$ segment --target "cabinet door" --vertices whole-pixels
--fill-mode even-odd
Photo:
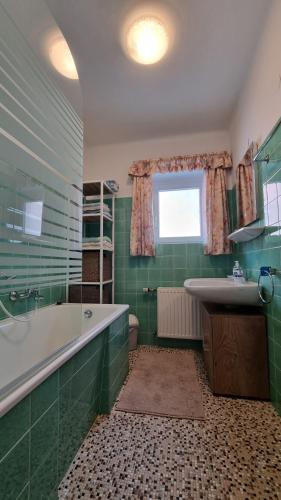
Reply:
[[[265,321],[263,316],[243,316],[215,316],[213,324],[214,386],[214,392],[220,394],[268,399],[267,351]]]
[[[202,304],[201,309],[201,325],[202,331],[203,347],[203,351],[205,366],[207,373],[209,382],[212,389],[213,389],[213,364],[212,341],[212,325],[210,316]]]

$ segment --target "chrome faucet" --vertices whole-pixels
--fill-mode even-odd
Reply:
[[[24,300],[29,298],[33,298],[37,302],[44,299],[44,296],[40,294],[38,289],[34,288],[35,289],[26,289],[25,291],[21,292],[15,291],[11,291],[9,295],[9,300],[13,302]]]

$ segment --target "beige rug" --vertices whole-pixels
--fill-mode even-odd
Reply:
[[[173,352],[161,351],[148,351],[140,353],[129,376],[128,380],[121,393],[119,401],[117,402],[116,409],[120,411],[166,416],[180,418],[204,419],[204,412],[202,402],[202,391],[198,380],[195,363],[193,355],[190,351],[177,351]]]

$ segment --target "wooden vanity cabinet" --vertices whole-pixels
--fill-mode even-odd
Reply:
[[[261,399],[269,399],[269,389],[267,355],[267,345],[266,324],[264,315],[258,307],[227,308],[219,304],[201,303],[201,323],[203,343],[204,360],[209,381],[212,390],[215,394],[236,396]]]

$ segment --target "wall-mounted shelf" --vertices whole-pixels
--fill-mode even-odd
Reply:
[[[260,147],[253,161],[261,162],[267,162],[265,163],[273,162],[281,162],[281,117],[267,137],[263,143]]]
[[[236,243],[249,241],[254,239],[260,236],[264,231],[264,226],[254,227],[250,227],[246,226],[234,231],[234,232],[228,235],[228,238]]]

